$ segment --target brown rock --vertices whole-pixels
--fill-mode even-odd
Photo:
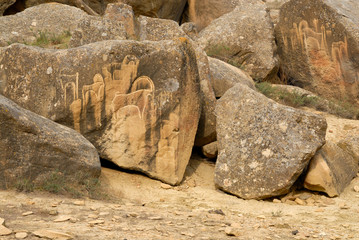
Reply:
[[[199,81],[195,53],[190,43],[184,37],[173,41],[144,42],[126,41],[104,41],[71,49],[50,51],[18,44],[14,44],[0,51],[0,76],[6,76],[5,83],[0,87],[0,92],[27,108],[43,116],[75,129],[93,143],[102,157],[111,161],[122,167],[140,171],[170,184],[177,184],[181,181],[191,154],[200,112]],[[20,85],[25,80],[27,85]]]
[[[83,173],[84,178],[92,178],[100,176],[101,168],[98,153],[92,144],[89,143],[82,135],[71,129],[58,124],[20,107],[13,102],[0,95],[0,135],[0,163],[2,167],[0,171],[0,187],[3,188],[10,183],[15,183],[17,179],[39,180],[39,182],[55,172],[65,174],[69,177]],[[26,212],[24,216],[31,214],[33,212]]]
[[[354,132],[350,131],[349,132],[349,136],[348,134],[345,138],[338,142],[338,146],[343,149],[347,152],[353,157],[355,157],[354,158],[358,165],[359,163],[359,136],[351,136],[350,134]]]
[[[327,193],[331,197],[337,196],[340,194],[356,175],[358,171],[358,163],[352,156],[342,149],[335,144],[328,142],[319,150],[311,161],[309,167],[308,172],[305,179],[304,186],[305,188],[316,191],[321,191]]]
[[[260,199],[286,194],[307,165],[314,154],[324,143],[325,133],[327,125],[325,119],[320,116],[278,104],[244,85],[238,84],[229,90],[225,94],[218,102],[216,107],[218,142],[219,153],[216,164],[215,173],[215,185],[225,191],[246,199]]]
[[[188,0],[188,9],[186,9],[187,14],[186,15],[185,21],[190,22],[194,22],[197,26],[199,31],[209,25],[213,20],[218,18],[223,15],[232,11],[241,0]]]
[[[18,239],[23,239],[27,238],[28,234],[25,232],[19,232],[15,234],[15,238]]]
[[[320,95],[328,98],[347,99],[357,104],[359,98],[358,94],[359,88],[359,67],[357,63],[359,54],[359,17],[356,10],[359,9],[359,1],[306,0],[297,1],[292,0],[283,5],[281,9],[280,20],[276,27],[276,31],[278,42],[278,48],[283,70],[287,77],[291,79],[294,84],[314,92]]]
[[[6,9],[16,2],[16,0],[2,0],[0,3],[0,16],[2,16]]]
[[[66,31],[73,32],[81,18],[85,17],[88,15],[80,9],[66,5],[60,4],[45,4],[27,9],[26,10],[15,15],[0,17],[0,27],[1,31],[0,38],[0,47],[3,47],[13,43],[23,43],[25,42],[29,44],[36,42],[36,37],[39,37],[40,33],[45,33],[49,36],[62,34]]]
[[[254,90],[256,89],[253,79],[249,75],[243,71],[223,61],[213,58],[209,57],[209,63],[212,79],[211,77],[211,81],[216,98],[220,98],[228,89],[232,88],[235,84],[240,83],[249,87]]]
[[[6,236],[12,234],[12,230],[8,229],[8,228],[2,225],[0,225],[0,236]]]
[[[236,8],[231,12],[226,14],[215,20],[208,26],[200,32],[197,41],[200,46],[205,50],[208,56],[214,57],[224,61],[244,70],[255,80],[270,80],[276,76],[278,62],[274,54],[276,50],[273,27],[266,10],[266,5],[260,0],[241,1]]]
[[[208,158],[212,158],[212,159],[217,157],[218,153],[218,148],[217,141],[216,141],[214,142],[213,142],[202,147],[202,153]]]

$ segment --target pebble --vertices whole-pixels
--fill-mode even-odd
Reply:
[[[306,202],[303,200],[299,198],[296,198],[295,201],[298,205],[306,205]]]
[[[34,214],[32,211],[30,211],[22,213],[22,216],[28,216]]]
[[[69,234],[58,231],[42,229],[40,230],[36,230],[38,231],[33,232],[34,235],[39,237],[41,238],[58,239],[65,240],[72,239],[74,238],[70,235]]]
[[[73,204],[79,206],[84,206],[85,205],[85,201],[83,200],[76,200],[78,201],[74,201]]]
[[[240,230],[237,228],[230,227],[226,227],[225,229],[225,233],[229,236],[240,236],[241,234]]]
[[[58,215],[58,211],[56,209],[53,209],[49,210],[49,215],[54,215],[52,216]]]
[[[302,200],[307,200],[312,197],[312,194],[310,193],[305,192],[305,193],[300,194],[298,198]]]
[[[5,219],[4,218],[0,218],[0,225],[3,225],[5,221]]]
[[[72,218],[69,216],[64,215],[62,216],[61,216],[54,220],[54,222],[64,222],[69,220]]]
[[[97,219],[99,216],[95,214],[89,214],[88,217],[89,218]]]
[[[171,189],[172,187],[173,186],[163,183],[161,183],[161,188],[166,189]]]
[[[339,204],[340,209],[349,209],[350,207],[345,203],[343,202]]]
[[[322,208],[318,208],[314,211],[317,212],[323,212],[326,211]]]
[[[18,239],[24,239],[29,235],[25,232],[19,232],[15,234],[15,238]]]
[[[4,236],[9,235],[12,233],[12,230],[11,230],[6,227],[2,225],[0,225],[0,236]]]
[[[359,192],[359,186],[357,185],[355,186],[353,187],[355,188],[353,188],[355,192]]]
[[[280,203],[282,202],[278,199],[273,199],[273,203]]]

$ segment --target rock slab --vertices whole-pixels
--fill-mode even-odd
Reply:
[[[279,22],[276,27],[276,33],[278,41],[278,52],[281,59],[283,70],[289,80],[294,84],[327,98],[333,98],[343,100],[349,100],[357,104],[359,99],[359,17],[358,13],[359,5],[359,1],[351,0],[342,1],[326,0],[293,0],[284,4],[281,9],[280,18]]]
[[[325,119],[317,115],[281,105],[269,99],[244,85],[238,84],[229,90],[225,94],[217,103],[216,111],[217,119],[218,148],[219,152],[215,170],[215,183],[218,188],[245,199],[262,199],[287,193],[316,152],[325,143],[325,133],[327,125]]]
[[[24,107],[52,120],[73,128],[82,134],[95,145],[101,156],[124,168],[141,171],[151,176],[171,184],[176,184],[181,181],[191,153],[200,113],[199,90],[199,80],[195,53],[190,43],[185,38],[179,38],[173,41],[144,42],[128,41],[104,41],[65,50],[49,50],[15,44],[0,50],[0,76],[4,77],[0,92]]]
[[[304,183],[304,187],[310,190],[319,191],[327,193],[329,197],[334,197],[340,195],[349,184],[356,175],[359,169],[358,161],[354,157],[334,143],[327,142],[316,154],[311,161],[308,170]]]
[[[99,177],[101,171],[101,167],[99,157],[95,147],[80,134],[72,129],[66,127],[51,121],[45,118],[20,107],[12,101],[0,95],[0,165],[0,187],[5,188],[10,186],[18,180],[27,180],[31,181],[36,180],[50,173],[58,171],[69,176],[74,176],[83,172],[83,176],[89,178]]]

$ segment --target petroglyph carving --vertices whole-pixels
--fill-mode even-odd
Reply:
[[[298,23],[293,23],[293,28],[289,30],[289,34],[283,34],[286,31],[282,31],[283,42],[286,49],[290,48],[288,43],[290,40],[290,47],[294,50],[299,48],[306,53],[315,72],[323,77],[325,81],[333,82],[334,81],[340,81],[343,83],[349,83],[351,84],[359,80],[359,71],[356,71],[349,60],[348,41],[345,35],[341,41],[334,41],[332,31],[327,29],[326,24],[320,24],[319,19],[313,19],[311,26],[307,21],[303,20]],[[327,66],[325,71],[330,73],[325,73],[319,68],[322,68],[324,63]],[[333,23],[330,27],[336,27]]]

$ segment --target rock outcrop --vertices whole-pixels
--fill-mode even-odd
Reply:
[[[207,55],[220,59],[237,67],[244,69],[254,80],[271,80],[277,72],[277,60],[274,55],[276,50],[273,27],[266,9],[266,5],[261,0],[252,0],[250,1],[241,1],[235,9],[231,12],[226,14],[215,20],[208,26],[200,32],[197,41],[200,46],[206,51]]]
[[[15,3],[16,0],[2,0],[0,3],[0,16],[2,16],[6,9],[11,6],[11,5]]]
[[[348,100],[358,105],[359,95],[359,17],[357,9],[359,9],[359,1],[307,0],[292,0],[282,6],[280,16],[280,20],[276,28],[276,32],[278,43],[278,52],[280,56],[283,70],[292,83],[296,85],[316,93],[327,98],[334,98],[340,100]]]
[[[26,43],[30,44],[36,40],[36,38],[40,36],[40,33],[45,33],[58,35],[66,31],[72,32],[76,27],[81,18],[89,16],[85,12],[75,7],[61,4],[55,4],[44,4],[34,7],[28,9],[15,15],[0,17],[0,27],[1,31],[0,38],[0,47],[8,46],[13,43]]]
[[[218,100],[216,109],[217,121],[218,146],[219,154],[217,160],[215,172],[215,182],[218,188],[245,199],[261,199],[281,195],[287,193],[317,151],[325,142],[325,133],[327,126],[325,119],[317,115],[281,105],[243,85],[238,84],[229,90]]]
[[[45,118],[20,107],[10,100],[1,95],[0,96],[0,188],[4,188],[9,187],[19,181],[24,181],[35,182],[55,172],[59,172],[68,177],[73,177],[82,175],[85,179],[98,178],[101,172],[100,160],[97,152],[94,146],[80,134],[72,129],[66,127],[51,121]]]
[[[246,73],[238,68],[235,67],[220,60],[213,58],[209,57],[209,64],[212,78],[211,79],[212,86],[215,94],[216,98],[220,98],[228,89],[232,88],[235,84],[240,83],[249,87],[255,91],[255,84],[252,78]]]
[[[128,41],[104,41],[65,50],[48,50],[18,44],[14,44],[0,51],[0,75],[3,81],[0,90],[3,94],[25,108],[50,119],[71,127],[81,133],[95,145],[101,156],[125,168],[141,171],[153,177],[171,184],[177,184],[181,181],[191,154],[200,112],[199,87],[199,80],[195,53],[190,43],[184,37],[173,41],[144,42]]]
[[[324,192],[328,194],[328,196],[333,197],[340,195],[343,191],[349,184],[356,175],[359,169],[358,160],[353,157],[353,156],[337,145],[328,141],[316,154],[310,163],[306,177],[305,176],[304,187],[311,190]]]

